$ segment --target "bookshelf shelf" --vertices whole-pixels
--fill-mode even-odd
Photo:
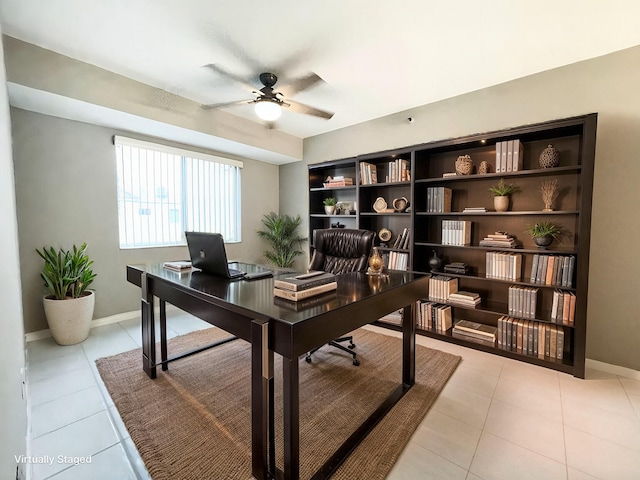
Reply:
[[[407,255],[407,269],[430,273],[429,260],[434,249],[444,263],[460,262],[471,266],[470,274],[437,273],[457,279],[458,289],[479,293],[483,302],[475,308],[451,304],[453,323],[461,319],[496,327],[500,316],[507,316],[509,287],[538,288],[535,321],[539,325],[554,325],[564,332],[564,344],[560,347],[561,359],[551,357],[539,358],[502,348],[498,343],[493,347],[454,337],[450,330],[443,333],[417,328],[419,334],[568,373],[584,379],[585,372],[586,323],[592,195],[597,113],[422,144],[396,150],[363,155],[347,159],[309,165],[310,235],[315,228],[328,228],[337,218],[349,228],[361,228],[379,232],[383,227],[392,230],[393,239],[380,249],[383,254],[398,253]],[[574,265],[570,287],[530,282],[530,275],[536,255],[573,257]],[[329,190],[341,200],[356,202],[356,216],[322,216],[321,202],[328,190],[321,188],[323,178],[348,172],[355,180],[355,186]],[[521,281],[513,281],[487,276],[487,251],[521,254]],[[525,231],[529,225],[546,219],[562,227],[564,234],[546,250],[539,249]],[[554,293],[558,290],[576,296],[574,325],[560,325],[550,320]],[[511,208],[505,212],[495,212],[489,188],[502,179],[519,187],[519,192],[511,194]],[[470,243],[466,245],[444,245],[443,220],[449,229],[452,221],[470,222]],[[483,161],[489,164],[491,173],[449,176],[455,169],[456,158],[470,154],[475,168]],[[541,182],[556,179],[562,188],[552,212],[544,212],[540,192]],[[507,231],[516,238],[519,248],[498,248],[478,245],[483,238],[498,231]],[[374,213],[372,205],[382,196],[390,207],[394,198],[406,197],[411,207],[407,212]],[[434,212],[428,196],[439,187],[451,190],[451,212]],[[519,160],[511,163],[513,171],[495,171],[503,162],[499,154],[508,143],[521,146]],[[541,169],[538,160],[540,154],[551,143],[560,151],[560,167]],[[394,239],[406,230],[410,239],[405,248],[392,248]],[[468,207],[485,207],[487,212],[463,212]],[[387,328],[398,329],[397,325],[378,322]],[[387,181],[388,178],[401,178],[401,181]],[[372,184],[372,176],[382,182]]]

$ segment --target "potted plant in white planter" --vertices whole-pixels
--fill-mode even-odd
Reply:
[[[500,179],[500,181],[495,185],[489,188],[489,190],[494,196],[494,207],[497,212],[504,212],[508,210],[510,198],[509,195],[518,191],[519,191],[519,187],[515,185],[511,184],[505,184],[504,179]]]
[[[332,197],[327,197],[329,198],[325,198],[323,202],[324,206],[325,212],[328,215],[332,215],[334,214],[336,209],[337,201],[336,199]]]
[[[43,299],[46,318],[54,340],[61,345],[71,345],[84,341],[88,336],[95,303],[95,292],[87,289],[96,277],[91,268],[93,262],[86,253],[87,244],[83,243],[79,248],[74,245],[72,252],[61,248],[57,251],[52,247],[44,247],[42,251],[35,249],[45,262],[41,275],[49,292]]]

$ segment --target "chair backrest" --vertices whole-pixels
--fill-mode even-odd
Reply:
[[[331,229],[318,229],[313,231],[313,242],[314,250],[309,269],[314,270],[321,270],[337,274],[366,270],[376,233],[372,231],[355,229],[333,228]]]

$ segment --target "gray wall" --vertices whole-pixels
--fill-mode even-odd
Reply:
[[[98,275],[93,285],[97,293],[94,319],[139,309],[139,290],[126,282],[125,271],[127,264],[157,262],[165,260],[189,258],[186,247],[172,247],[124,250],[119,249],[115,170],[115,151],[112,141],[114,133],[150,140],[141,136],[84,123],[67,120],[12,108],[11,113],[19,237],[21,254],[20,270],[22,282],[25,332],[33,332],[47,328],[42,303],[43,285],[39,275],[43,262],[34,250],[45,245],[69,248],[87,241],[89,254],[94,261],[94,270]],[[266,247],[254,232],[262,227],[261,220],[263,215],[278,210],[278,166],[247,159],[242,159],[244,163],[242,174],[242,243],[228,245],[228,258],[257,262]]]
[[[304,142],[304,162],[282,166],[280,170],[280,213],[308,215],[307,164],[443,139],[594,112],[599,112],[593,203],[590,279],[588,309],[587,358],[640,371],[640,324],[638,317],[640,302],[638,273],[640,266],[638,207],[640,203],[640,161],[640,46],[609,55],[545,72],[308,139]],[[408,116],[415,118],[413,124],[406,121]]]
[[[27,409],[26,400],[22,398],[22,371],[25,366],[25,346],[22,308],[20,298],[20,271],[14,176],[11,147],[11,136],[9,110],[5,78],[4,53],[0,44],[0,203],[2,207],[0,211],[0,259],[4,271],[0,278],[0,303],[2,310],[0,317],[0,389],[0,422],[2,429],[0,436],[0,478],[7,479],[16,478],[16,463],[14,456],[26,455],[27,421]]]

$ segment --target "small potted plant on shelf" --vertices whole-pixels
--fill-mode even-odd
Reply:
[[[325,212],[328,215],[332,215],[334,214],[336,209],[337,201],[336,199],[332,197],[327,197],[329,198],[325,198],[323,202],[324,206]]]
[[[543,221],[527,226],[526,232],[529,233],[533,240],[540,249],[545,249],[551,244],[554,239],[558,239],[561,234],[561,228],[552,222],[548,221]]]
[[[43,299],[46,318],[53,338],[59,345],[71,345],[82,342],[88,337],[95,304],[95,292],[88,289],[96,276],[91,269],[93,262],[86,253],[87,246],[84,242],[79,248],[74,245],[72,251],[61,249],[57,251],[52,247],[45,247],[41,250],[35,249],[45,263],[41,275],[49,292]]]
[[[494,207],[497,212],[503,212],[507,211],[509,207],[510,195],[514,193],[519,191],[519,187],[515,185],[505,183],[504,179],[500,179],[497,185],[492,186],[488,189],[494,196]]]

